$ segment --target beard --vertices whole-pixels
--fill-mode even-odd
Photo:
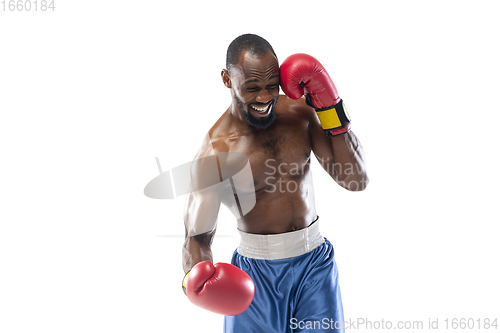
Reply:
[[[257,118],[252,115],[249,110],[252,104],[249,104],[246,109],[245,109],[242,101],[238,98],[233,91],[233,97],[236,102],[236,104],[240,110],[242,114],[247,121],[247,122],[256,127],[263,129],[269,127],[274,121],[276,117],[275,110],[277,99],[272,101],[271,108],[268,116],[262,117]]]

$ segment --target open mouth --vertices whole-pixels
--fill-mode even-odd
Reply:
[[[267,104],[262,106],[251,105],[251,107],[255,112],[258,116],[262,117],[267,116],[270,112],[272,105],[271,101],[270,103]]]

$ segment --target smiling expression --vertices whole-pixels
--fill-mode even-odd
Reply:
[[[250,51],[243,51],[237,64],[232,67],[229,72],[223,70],[223,80],[225,85],[232,90],[233,101],[235,105],[240,111],[244,118],[252,125],[259,128],[265,128],[271,125],[276,117],[275,112],[275,108],[279,95],[279,65],[275,56],[269,51],[262,57],[257,57]]]

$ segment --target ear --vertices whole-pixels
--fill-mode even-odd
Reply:
[[[221,72],[221,76],[224,84],[227,88],[231,88],[231,80],[228,71],[225,69],[224,68]]]

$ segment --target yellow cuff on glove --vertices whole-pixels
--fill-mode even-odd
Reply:
[[[326,110],[316,111],[317,115],[319,119],[323,129],[327,130],[342,127],[351,121],[344,104],[342,100],[341,102],[331,108]]]
[[[191,271],[190,269],[186,274],[183,280],[182,285],[183,291],[185,295],[187,295],[186,290],[186,286],[187,278]]]

